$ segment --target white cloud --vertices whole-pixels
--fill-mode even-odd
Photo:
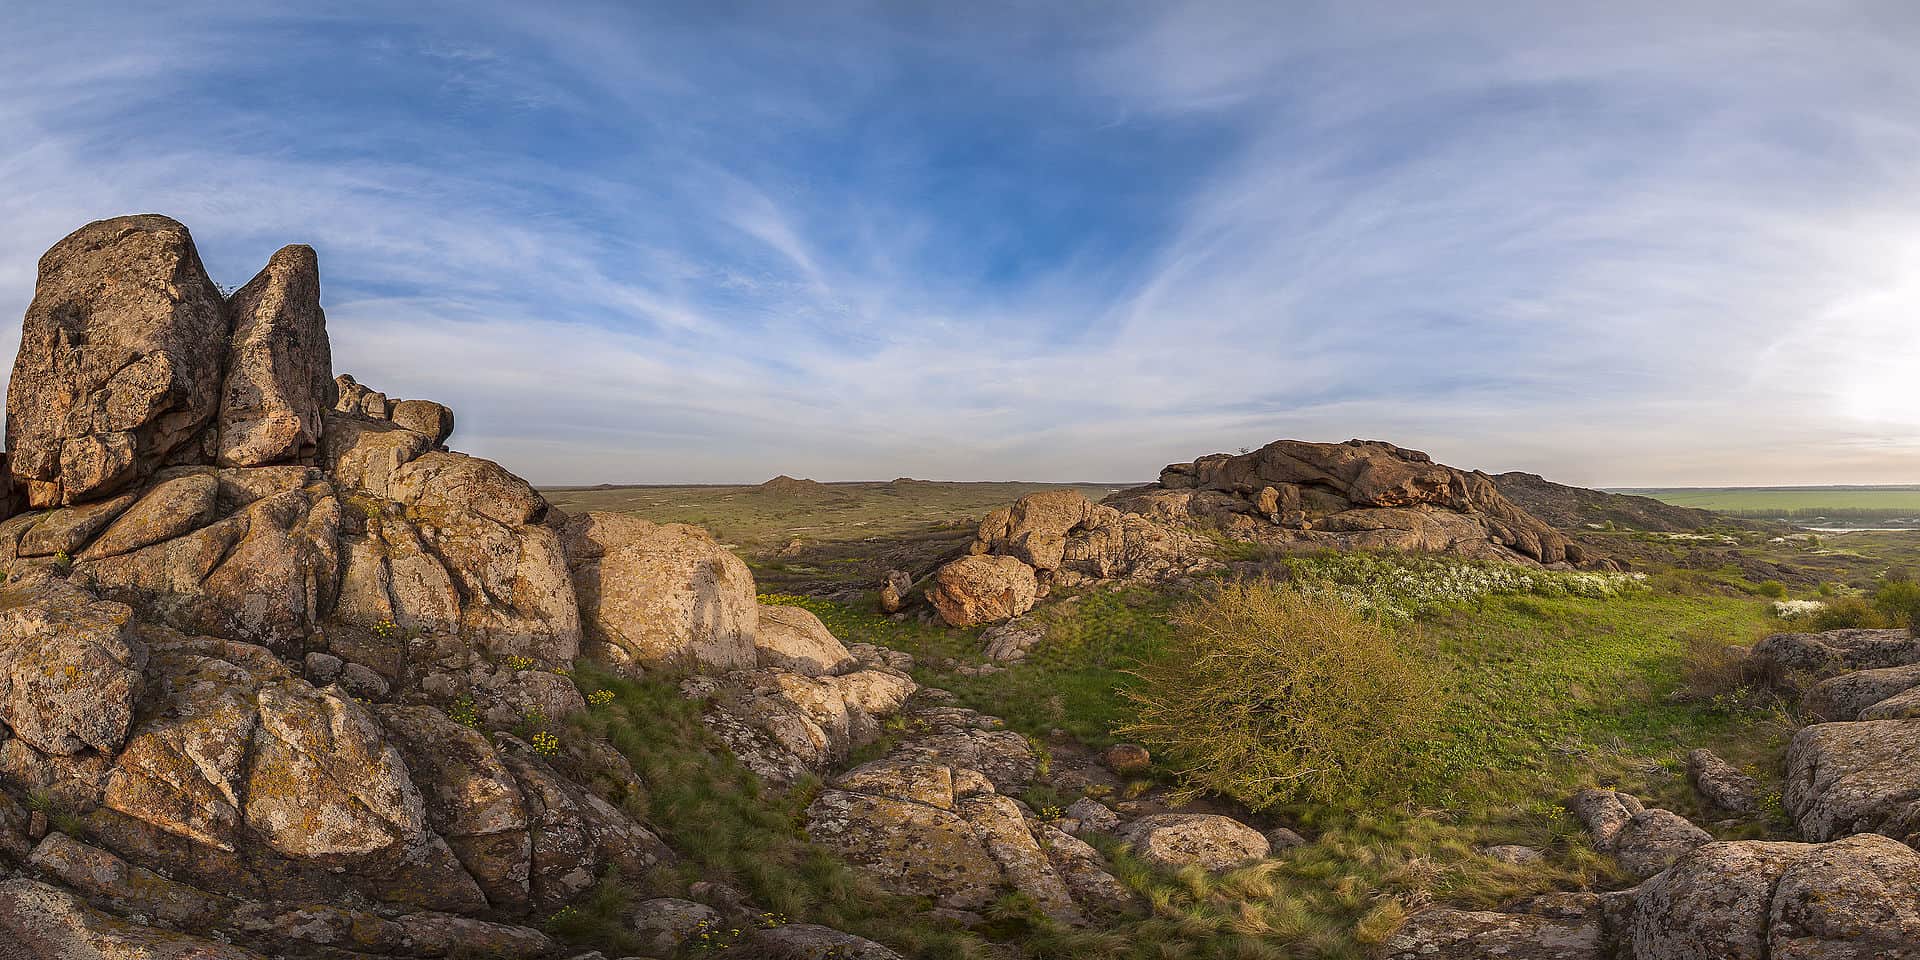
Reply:
[[[238,284],[282,242],[319,248],[338,366],[395,395],[432,396],[456,407],[460,443],[540,481],[751,480],[765,476],[1146,479],[1163,463],[1285,436],[1388,438],[1457,463],[1593,483],[1913,481],[1920,408],[1905,396],[1920,344],[1905,332],[1920,300],[1920,177],[1909,162],[1920,136],[1913,18],[1898,6],[1610,6],[1601,14],[1492,3],[1439,13],[1402,6],[1135,7],[1071,35],[1044,21],[997,36],[824,13],[818,23],[701,20],[650,25],[507,6],[449,21],[419,10],[374,32],[374,6],[330,17],[349,74],[361,61],[407,85],[389,92],[459,111],[421,129],[361,98],[319,115],[226,99],[206,79],[315,55],[313,24],[276,13],[1,17],[0,151],[0,312],[24,310],[38,252],[86,219],[156,209],[190,224],[217,279]],[[860,121],[937,108],[896,89],[930,56],[951,64],[1046,118],[1151,132],[1129,143],[1181,176],[1112,183],[1115,198],[1156,195],[1142,254],[1114,263],[1020,221],[974,235],[936,186],[943,158],[927,142],[867,142]],[[788,161],[797,142],[825,140],[888,176],[845,182],[847,171]],[[618,147],[605,157],[547,148],[554,127]],[[998,177],[1070,177],[1011,158]],[[1039,258],[1009,281],[979,263]],[[1138,223],[1088,209],[1088,231]]]

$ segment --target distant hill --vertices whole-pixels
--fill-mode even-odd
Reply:
[[[811,479],[797,479],[783,474],[766,481],[757,488],[763,494],[785,497],[801,497],[816,496],[826,492],[826,485]]]
[[[1502,494],[1536,517],[1557,528],[1578,529],[1590,524],[1612,523],[1617,526],[1655,532],[1687,532],[1726,522],[1725,518],[1708,510],[1677,506],[1647,497],[1615,493],[1560,484],[1534,474],[1515,471],[1492,476],[1492,480]]]

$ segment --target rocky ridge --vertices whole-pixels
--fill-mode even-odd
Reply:
[[[1095,504],[1073,491],[1036,492],[982,520],[967,555],[940,566],[925,588],[925,598],[948,624],[961,627],[1003,621],[1026,612],[1054,588],[1096,583],[1174,579],[1221,566],[1210,533],[1282,550],[1384,550],[1433,553],[1554,568],[1620,568],[1509,500],[1489,476],[1434,463],[1428,455],[1378,441],[1353,440],[1339,444],[1281,440],[1246,454],[1217,454],[1164,468],[1157,483],[1120,491]]]
[[[315,252],[289,246],[230,298],[208,279],[185,226],[152,214],[87,224],[45,255],[9,391],[6,453],[0,479],[0,944],[57,957],[563,957],[567,952],[531,923],[574,901],[610,868],[635,878],[676,856],[626,803],[643,789],[626,762],[604,744],[563,742],[544,729],[586,707],[568,672],[582,654],[635,674],[663,668],[710,678],[713,724],[752,732],[792,770],[824,771],[872,736],[914,689],[895,657],[876,649],[849,651],[805,611],[760,608],[746,567],[699,529],[603,514],[564,515],[501,465],[448,449],[454,413],[431,400],[398,400],[332,371]],[[828,949],[891,957],[878,945],[801,924],[767,938],[767,956],[809,956]]]

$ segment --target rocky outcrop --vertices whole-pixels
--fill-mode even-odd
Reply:
[[[1386,943],[1383,951],[1388,960],[1557,960],[1605,960],[1609,955],[1603,945],[1603,929],[1598,921],[1585,916],[1563,917],[1462,910],[1438,907],[1416,912]]]
[[[1920,720],[1885,720],[1815,724],[1796,733],[1788,748],[1782,802],[1806,838],[1820,842],[1867,830],[1910,842],[1920,842],[1920,789],[1916,789],[1916,773],[1920,771]]]
[[[1494,475],[1490,478],[1501,494],[1527,512],[1552,526],[1565,530],[1608,525],[1624,529],[1655,532],[1690,532],[1734,522],[1724,515],[1701,509],[1677,506],[1648,497],[1608,492],[1556,483],[1531,473],[1509,472]]]
[[[1090,502],[1074,490],[1053,490],[1026,495],[1009,507],[993,511],[980,523],[967,555],[939,568],[925,596],[949,625],[968,626],[999,621],[1022,614],[1054,588],[1097,582],[1157,580],[1203,571],[1217,565],[1208,543],[1187,530]]]
[[[1682,817],[1667,810],[1646,807],[1633,795],[1602,789],[1588,789],[1576,794],[1569,802],[1570,809],[1586,828],[1596,849],[1613,855],[1628,873],[1638,878],[1645,878],[1658,873],[1687,851],[1712,841],[1712,836]]]
[[[1242,455],[1217,454],[1163,469],[1158,483],[1118,493],[1104,502],[1127,513],[1176,521],[1204,520],[1222,525],[1229,533],[1262,544],[1313,549],[1383,549],[1454,554],[1471,558],[1527,563],[1611,566],[1611,561],[1587,557],[1582,547],[1504,497],[1487,475],[1436,464],[1428,455],[1382,442],[1356,440],[1335,444],[1282,440]]]
[[[630,769],[584,745],[560,758],[553,724],[585,706],[567,671],[584,641],[578,566],[593,565],[595,628],[712,587],[713,569],[740,563],[714,547],[683,567],[602,564],[621,542],[588,559],[562,546],[567,523],[524,481],[492,462],[445,450],[452,412],[426,401],[392,401],[331,370],[313,251],[290,246],[226,302],[206,278],[185,229],[162,217],[135,217],[89,225],[45,257],[9,397],[7,467],[34,509],[0,521],[0,857],[37,877],[0,883],[0,947],[27,943],[40,957],[487,956],[550,960],[559,946],[519,921],[563,908],[609,870],[642,877],[673,854],[618,804],[638,789]],[[803,623],[768,641],[769,652],[828,673],[853,668],[836,639]],[[744,632],[726,640],[744,668],[756,663],[752,579],[744,578]],[[884,695],[846,674],[844,699],[884,713]],[[60,832],[21,801],[59,810]],[[638,606],[609,611],[609,596]]]
[[[1750,814],[1756,809],[1759,792],[1758,782],[1709,750],[1697,749],[1689,752],[1687,759],[1688,776],[1697,793],[1713,807],[1732,814]]]
[[[203,268],[186,227],[163,216],[142,215],[95,222],[75,231],[42,256],[34,298],[28,309],[7,395],[7,468],[32,507],[60,506],[96,499],[140,482],[176,454],[205,456],[209,425],[218,410],[225,350],[210,345],[224,344],[230,328],[222,298]]]
[[[1701,845],[1631,891],[1585,897],[1585,910],[1505,913],[1432,908],[1415,914],[1387,941],[1385,954],[1394,960],[1503,957],[1549,960],[1691,960],[1708,957],[1736,960],[1852,960],[1920,956],[1915,937],[1920,928],[1920,853],[1885,837],[1863,834],[1824,844],[1759,841],[1715,842]]]
[[[946,910],[981,911],[1007,890],[1022,892],[1056,920],[1079,924],[1095,913],[1126,908],[1133,897],[1110,873],[1096,850],[1036,816],[1011,796],[1026,788],[1038,774],[1039,763],[1028,743],[995,719],[943,704],[938,691],[929,691],[911,701],[903,715],[913,734],[896,743],[885,756],[857,767],[831,780],[807,811],[807,831],[814,840],[827,845],[889,889],[906,895],[928,896]]]
[[[789,785],[810,774],[822,773],[880,737],[882,723],[896,714],[918,686],[902,672],[885,666],[855,663],[841,675],[817,675],[774,668],[733,672],[711,677],[697,677],[683,682],[682,693],[705,704],[704,720],[745,766],[766,781]]]
[[[846,671],[857,663],[853,656],[813,613],[801,607],[782,605],[759,604],[754,641],[759,666],[787,670],[813,676],[829,675]]]
[[[1818,633],[1791,633],[1770,635],[1755,644],[1749,653],[1757,666],[1783,673],[1802,673],[1822,678],[1850,671],[1903,666],[1920,663],[1920,639],[1905,629],[1843,629]]]
[[[0,721],[30,748],[53,756],[70,756],[89,750],[112,754],[126,741],[141,688],[148,650],[131,630],[132,610],[123,604],[104,601],[42,572],[0,588]]]
[[[294,244],[275,253],[266,268],[229,300],[232,333],[218,415],[218,462],[223,466],[248,467],[284,462],[310,462],[317,454],[324,425],[323,414],[336,403],[330,347],[321,306],[317,257],[310,247]]]

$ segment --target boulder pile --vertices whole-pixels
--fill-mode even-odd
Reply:
[[[807,770],[844,756],[912,691],[901,672],[870,669],[803,610],[762,611],[746,567],[698,529],[605,515],[566,516],[500,464],[448,450],[454,414],[431,400],[394,400],[332,369],[315,251],[290,245],[230,298],[209,279],[184,225],[153,215],[93,222],[44,255],[9,388],[0,498],[0,877],[0,954],[18,943],[33,957],[562,957],[562,947],[529,924],[577,899],[609,868],[637,878],[675,854],[622,804],[643,787],[615,750],[556,737],[561,719],[586,707],[568,672],[581,653],[634,673],[669,667],[752,677],[721,682],[788,691],[747,713],[782,731],[805,729]]]
[[[992,511],[981,523],[966,555],[938,569],[926,590],[927,599],[950,626],[969,626],[1006,620],[1026,612],[1057,587],[1074,587],[1085,583],[1158,580],[1198,573],[1217,566],[1211,544],[1193,531],[1092,502],[1073,489],[1028,494],[1009,507]]]

